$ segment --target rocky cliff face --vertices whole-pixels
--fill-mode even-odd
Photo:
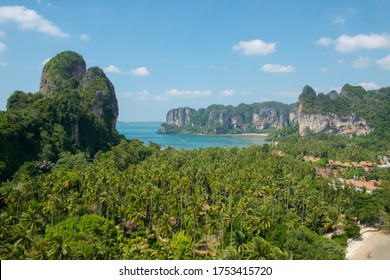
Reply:
[[[327,108],[327,111],[324,111],[323,106],[317,106],[317,102],[322,102],[322,105],[327,103],[325,95],[321,96],[317,96],[313,89],[307,86],[305,86],[301,95],[300,94],[298,109],[298,122],[300,135],[303,136],[310,134],[315,134],[321,132],[325,132],[340,135],[350,136],[355,135],[365,135],[371,132],[372,128],[368,125],[366,119],[355,113],[336,113],[330,111],[336,108]],[[337,94],[333,91],[328,94],[329,100],[334,100],[338,98]],[[343,92],[344,96],[347,93]]]
[[[107,129],[111,131],[115,129],[117,120],[119,113],[118,104],[116,96],[114,87],[111,82],[106,76],[102,70],[98,67],[92,67],[88,69],[81,82],[81,95],[84,99],[89,110]]]
[[[51,59],[46,63],[44,67],[41,75],[40,86],[40,92],[49,95],[66,90],[70,88],[76,88],[84,76],[86,72],[86,64],[82,56],[74,52],[70,51],[66,51],[57,55]]]
[[[87,144],[92,136],[101,139],[101,144],[105,141],[109,141],[116,132],[116,124],[119,112],[114,86],[99,67],[92,67],[87,70],[85,61],[81,55],[71,51],[65,51],[55,56],[46,63],[42,71],[40,83],[40,92],[44,94],[47,98],[54,98],[61,95],[76,95],[79,100],[77,116],[77,119],[73,120],[71,131],[68,132],[71,137],[71,141],[77,145]]]
[[[191,117],[192,117],[195,111],[194,109],[187,107],[175,109],[170,110],[167,114],[166,121],[169,124],[173,124],[179,126],[183,126],[190,125],[191,121]]]
[[[188,107],[173,109],[167,113],[166,122],[161,125],[159,132],[162,133],[205,133],[214,134],[237,133],[257,133],[267,129],[283,128],[297,123],[296,114],[296,108],[291,105],[287,105],[276,102],[268,103],[257,103],[250,105],[240,104],[238,107],[217,105],[212,105],[205,109],[196,110]]]

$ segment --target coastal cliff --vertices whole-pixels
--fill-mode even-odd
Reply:
[[[187,107],[183,107],[171,110],[167,113],[166,122],[160,125],[159,133],[177,133],[190,134],[194,133],[215,134],[222,134],[259,133],[297,125],[301,136],[324,132],[339,135],[349,136],[358,135],[366,135],[374,131],[380,135],[390,130],[390,88],[383,88],[376,90],[367,91],[360,86],[352,86],[346,83],[338,94],[335,90],[326,94],[322,93],[317,93],[309,86],[305,86],[300,94],[298,103],[288,105],[278,102],[255,103],[250,105],[241,104],[236,107],[219,105],[214,105],[197,110]]]
[[[336,104],[332,104],[335,106],[325,106],[334,103],[346,103],[346,100],[341,100],[343,97],[338,95],[333,91],[327,95],[321,94],[317,95],[311,87],[305,86],[302,93],[299,98],[298,111],[298,122],[300,135],[303,136],[310,134],[315,134],[321,132],[325,132],[340,135],[350,136],[357,135],[365,135],[371,132],[372,128],[368,125],[366,120],[362,116],[355,112],[347,112],[351,110],[338,110]],[[345,90],[344,92],[344,96],[348,94]]]
[[[256,103],[249,105],[245,104],[241,104],[236,107],[232,106],[214,105],[197,110],[187,107],[183,107],[171,110],[167,113],[166,122],[162,124],[158,132],[161,133],[190,133],[223,134],[230,133],[234,134],[245,133],[259,133],[265,130],[278,129],[293,125],[297,123],[297,113],[296,104],[288,105],[277,102],[266,102],[264,103]]]

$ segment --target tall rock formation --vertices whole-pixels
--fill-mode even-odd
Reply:
[[[65,91],[71,89],[76,89],[86,72],[86,64],[82,56],[74,52],[70,51],[64,51],[51,59],[45,64],[41,75],[40,86],[40,92],[44,94],[50,95],[56,93]]]
[[[114,86],[99,67],[92,67],[87,70],[85,61],[81,55],[71,51],[65,51],[58,54],[47,62],[42,71],[40,83],[40,92],[47,98],[60,98],[61,95],[67,95],[71,101],[72,98],[77,101],[76,116],[75,120],[68,120],[64,125],[68,133],[71,137],[71,141],[79,146],[90,146],[90,143],[95,143],[94,150],[106,143],[110,142],[117,136],[116,125],[119,112]],[[92,137],[96,138],[91,142]]]
[[[342,97],[348,95],[348,92],[344,89],[350,85],[346,85],[339,96],[333,91],[327,95],[321,94],[317,95],[315,91],[311,87],[305,86],[299,98],[298,109],[298,116],[299,132],[301,136],[323,132],[347,136],[358,135],[365,135],[371,132],[372,128],[368,125],[366,120],[360,115],[350,108],[350,102]]]
[[[268,129],[277,129],[296,124],[297,123],[296,114],[296,104],[288,105],[277,102],[268,102],[264,103],[256,103],[249,105],[245,104],[241,104],[236,107],[219,105],[212,105],[208,107],[197,110],[188,107],[184,107],[170,110],[167,114],[166,123],[162,124],[158,132],[161,133],[198,133],[215,134],[238,133],[258,133]]]

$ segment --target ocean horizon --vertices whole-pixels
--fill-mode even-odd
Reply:
[[[117,126],[117,130],[129,140],[136,139],[142,140],[146,146],[151,142],[159,144],[164,148],[171,146],[177,149],[192,149],[212,147],[237,147],[242,148],[254,145],[264,145],[266,136],[252,135],[200,135],[178,134],[158,134],[157,132],[162,122],[153,121],[147,122],[126,122],[118,121]]]

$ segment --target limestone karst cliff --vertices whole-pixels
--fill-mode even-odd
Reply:
[[[366,120],[358,113],[358,110],[346,110],[338,109],[336,106],[343,102],[347,104],[347,101],[343,100],[334,92],[332,92],[327,95],[321,94],[317,96],[317,95],[311,87],[305,86],[302,93],[299,98],[298,113],[298,118],[299,132],[301,136],[323,132],[347,136],[358,135],[365,135],[371,132],[372,128],[368,125]],[[348,93],[344,91],[344,96]]]
[[[87,70],[85,62],[81,55],[71,51],[66,51],[56,55],[46,63],[42,71],[38,93],[27,93],[20,91],[15,92],[7,99],[7,110],[0,113],[0,180],[10,178],[20,165],[27,161],[40,161],[39,166],[48,166],[59,159],[60,153],[67,152],[83,151],[91,156],[101,150],[105,150],[119,142],[120,136],[116,129],[116,124],[118,116],[118,104],[113,85],[100,68],[92,67]]]
[[[266,102],[264,103],[256,103],[249,105],[245,104],[241,104],[236,107],[219,105],[212,105],[208,107],[197,110],[188,107],[184,107],[170,110],[167,114],[166,122],[161,125],[159,133],[200,133],[215,134],[238,133],[257,133],[266,130],[273,129],[277,129],[296,124],[297,122],[296,105],[288,105],[277,102]]]
[[[79,100],[79,111],[75,120],[73,121],[70,133],[71,137],[71,141],[78,145],[86,145],[92,136],[98,137],[102,140],[101,144],[110,139],[112,135],[116,133],[116,124],[119,111],[114,87],[110,81],[99,67],[92,67],[87,70],[85,61],[81,55],[71,51],[65,51],[58,54],[47,62],[42,71],[40,85],[40,93],[48,97],[64,94],[73,95]],[[89,114],[90,112],[94,118]]]
[[[288,105],[277,102],[256,103],[249,105],[241,103],[238,107],[218,105],[212,105],[204,109],[196,110],[188,107],[184,107],[170,110],[167,114],[166,122],[161,125],[159,133],[199,133],[214,134],[237,133],[256,133],[298,125],[301,136],[323,132],[346,136],[361,135],[366,135],[374,131],[380,133],[390,130],[390,88],[367,91],[360,86],[352,86],[346,83],[339,93],[333,90],[327,94],[317,93],[309,86],[305,86],[300,94],[298,103]]]

